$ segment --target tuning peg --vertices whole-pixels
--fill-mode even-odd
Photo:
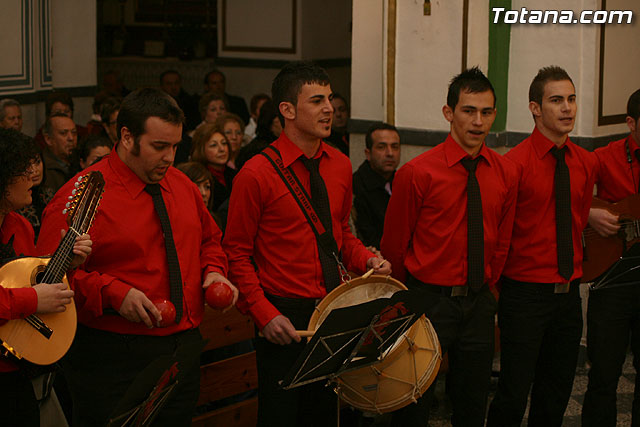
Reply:
[[[77,189],[73,189],[75,190],[72,190],[71,194],[74,195],[77,193]]]
[[[67,208],[63,209],[62,214],[63,212],[63,215],[67,213],[67,209],[65,209]]]
[[[68,200],[71,200],[75,197],[72,196],[68,196]]]

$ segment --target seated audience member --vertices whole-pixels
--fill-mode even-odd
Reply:
[[[37,147],[38,153],[33,162],[30,176],[32,183],[31,191],[32,203],[17,211],[21,215],[27,219],[31,225],[37,238],[40,229],[42,214],[46,206],[53,197],[54,194],[52,190],[44,185],[44,163],[42,151],[32,140],[31,142]]]
[[[250,118],[245,128],[245,132],[246,138],[250,141],[256,136],[257,120],[261,109],[265,102],[269,101],[271,99],[267,94],[261,93],[255,95],[251,98],[250,105]]]
[[[185,115],[185,126],[187,130],[193,130],[198,124],[198,105],[194,97],[188,94],[182,87],[180,74],[174,70],[166,70],[160,76],[160,88],[174,99],[182,110]]]
[[[235,165],[237,169],[236,171],[239,172],[243,165],[254,156],[258,154],[270,144],[266,142],[256,138],[246,145],[241,147],[236,158]],[[226,226],[230,198],[228,198],[220,205],[216,211],[218,217],[217,221],[224,233]]]
[[[112,144],[115,144],[118,138],[117,135],[117,118],[120,108],[121,102],[121,98],[109,97],[100,105],[100,113],[102,132],[99,132],[106,136],[111,140]]]
[[[37,163],[38,155],[35,143],[29,138],[14,130],[0,129],[0,163],[2,167],[0,171],[0,265],[19,255],[35,256],[34,232],[28,221],[16,212],[32,202],[31,189],[33,185],[33,166]],[[10,356],[0,356],[0,385],[3,391],[0,401],[0,410],[2,414],[2,425],[13,426],[40,426],[39,405],[31,382],[16,362]],[[40,284],[18,288],[7,288],[0,286],[0,321],[4,323],[10,320],[24,318],[32,314],[54,313],[63,311],[75,293],[64,284]],[[75,268],[84,261],[91,250],[91,242],[86,234],[77,239],[73,250],[74,256],[71,268]]]
[[[210,92],[205,94],[200,98],[199,109],[202,121],[198,126],[207,123],[215,123],[220,116],[228,111],[228,109],[222,96],[216,93]]]
[[[238,115],[243,121],[243,123],[248,123],[250,116],[245,100],[243,98],[226,93],[226,77],[220,70],[215,69],[206,74],[204,81],[205,92],[213,92],[223,96],[228,106],[228,111]]]
[[[71,156],[77,145],[78,136],[75,123],[67,115],[60,113],[55,113],[45,121],[43,132],[46,147],[44,151],[46,186],[50,188],[54,193],[72,176],[71,165]]]
[[[13,129],[21,133],[23,124],[22,113],[20,103],[16,100],[7,98],[0,101],[0,128],[9,129]]]
[[[123,98],[129,94],[130,92],[124,85],[122,80],[118,72],[114,70],[108,70],[103,76],[103,90],[110,96],[119,98]]]
[[[49,93],[45,101],[45,115],[48,118],[54,115],[65,115],[73,120],[74,106],[72,98],[66,92],[58,91],[54,91]],[[46,145],[43,133],[44,125],[38,131],[34,138],[37,144],[45,149]],[[87,128],[76,123],[75,126],[78,138],[82,139],[88,135],[89,133]]]
[[[355,224],[358,237],[365,245],[379,248],[384,226],[385,213],[392,191],[392,181],[400,160],[400,138],[397,130],[394,126],[384,123],[379,123],[370,127],[365,136],[365,153],[366,159],[353,175],[353,187],[355,218]]]
[[[222,231],[225,229],[221,226],[220,220],[213,210],[213,199],[212,195],[213,181],[213,177],[207,168],[202,163],[193,161],[182,163],[177,165],[176,168],[183,172],[188,178],[198,186],[205,205]]]
[[[80,145],[78,151],[78,172],[87,168],[103,158],[105,156],[109,154],[113,148],[113,143],[109,138],[103,135],[91,135],[84,140]]]
[[[260,140],[267,143],[270,143],[276,140],[280,135],[282,131],[282,125],[278,113],[278,109],[272,101],[267,101],[262,107],[257,121],[256,136],[254,140]]]
[[[102,124],[102,120],[100,114],[100,110],[101,106],[105,100],[110,96],[105,92],[103,91],[98,93],[94,96],[94,100],[92,104],[92,114],[88,123],[87,121],[86,127],[89,135],[92,135],[101,133],[103,129]]]
[[[235,170],[235,160],[239,150],[243,143],[244,129],[244,124],[240,117],[232,113],[226,113],[219,117],[218,118],[216,123],[219,128],[222,129],[229,143],[229,157],[228,166]]]
[[[338,93],[334,93],[331,102],[334,109],[331,134],[325,141],[329,143],[337,148],[348,156],[349,154],[349,134],[347,130],[347,126],[349,117],[349,108],[345,98]]]
[[[229,144],[223,130],[215,124],[206,124],[199,127],[194,134],[192,141],[193,145],[191,155],[191,160],[203,164],[213,176],[213,210],[217,210],[224,201],[229,198],[231,193],[232,181],[235,176],[235,171],[227,166],[229,158]]]

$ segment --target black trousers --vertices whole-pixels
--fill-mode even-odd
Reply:
[[[589,292],[587,319],[587,336],[588,354],[591,364],[588,386],[583,406],[582,419],[582,426],[607,427],[616,425],[616,392],[627,350],[630,342],[634,357],[633,363],[637,373],[640,367],[640,284],[636,283],[632,285],[601,289]],[[640,375],[636,375],[632,415],[632,426],[640,425]]]
[[[499,318],[501,349],[501,366],[498,390],[490,406],[487,426],[520,426],[526,408],[528,395],[531,388],[531,402],[528,425],[549,427],[562,425],[563,416],[570,397],[575,373],[582,330],[582,313],[578,279],[571,283],[569,292],[565,294],[554,294],[554,284],[525,283],[503,278],[498,314]]]
[[[453,406],[452,426],[483,426],[484,422],[494,349],[494,331],[497,302],[489,289],[486,285],[476,294],[470,291],[467,296],[451,297],[449,288],[424,284],[409,276],[406,287],[416,291],[424,306],[426,315],[434,326],[443,352],[448,354],[450,370],[449,375],[449,392]],[[418,401],[393,413],[392,426],[428,426],[430,405],[433,397],[434,383]]]
[[[62,360],[62,365],[73,400],[73,427],[85,426],[89,427],[102,426],[114,415],[115,408],[139,373],[160,356],[176,354],[179,361],[179,381],[167,403],[162,407],[153,424],[155,426],[190,426],[199,393],[200,371],[199,367],[202,338],[198,329],[193,329],[165,337],[120,334],[92,329],[79,325],[74,342],[68,353]],[[159,378],[153,380],[154,385]]]
[[[9,427],[36,427],[40,425],[39,403],[36,399],[33,387],[31,382],[22,372],[18,370],[19,371],[5,372],[0,373],[0,425]]]
[[[299,426],[313,426],[322,427],[335,426],[337,422],[337,409],[338,401],[336,393],[332,389],[325,387],[326,381],[320,381],[288,390],[281,389],[278,383],[294,364],[306,343],[304,339],[298,344],[294,343],[284,346],[272,343],[258,336],[254,341],[254,345],[256,352],[258,375],[258,426],[272,426],[276,427]],[[306,330],[316,302],[312,300],[296,300],[268,296],[270,300],[282,314],[288,318],[297,330]]]

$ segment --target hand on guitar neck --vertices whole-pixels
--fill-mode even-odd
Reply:
[[[588,222],[595,231],[602,236],[605,237],[611,236],[617,233],[620,229],[619,216],[612,213],[608,210],[603,208],[591,208],[589,214]]]
[[[74,256],[71,262],[70,268],[74,269],[83,264],[91,252],[92,242],[89,235],[85,233],[77,237],[74,244],[72,252],[73,252]],[[63,239],[65,237],[66,231],[62,229],[61,233]]]
[[[66,305],[70,304],[74,294],[72,290],[68,288],[66,284],[62,283],[50,284],[42,283],[34,286],[33,287],[37,294],[37,308],[36,313],[39,314],[56,313],[66,311]]]

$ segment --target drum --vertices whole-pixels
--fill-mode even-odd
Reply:
[[[349,404],[363,411],[382,413],[394,411],[416,401],[432,383],[437,375],[442,356],[436,333],[428,319],[423,314],[383,355],[382,360],[372,365],[345,373],[337,378],[337,387],[340,397]],[[355,305],[379,298],[389,297],[398,291],[407,289],[402,283],[388,276],[373,275],[367,278],[358,278],[340,285],[326,296],[316,308],[309,322],[309,330],[316,330],[332,309]]]

